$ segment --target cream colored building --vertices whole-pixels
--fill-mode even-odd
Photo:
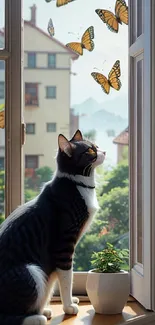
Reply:
[[[26,141],[23,148],[25,167],[30,176],[32,169],[44,166],[48,166],[55,170],[55,158],[57,147],[57,139],[59,133],[63,133],[66,137],[70,137],[70,88],[71,62],[79,57],[54,38],[39,28],[36,24],[36,18],[37,6],[33,5],[30,12],[31,14],[30,21],[24,21],[24,86],[23,97],[24,115],[23,119],[26,124]],[[0,103],[4,102],[3,94],[4,92],[4,81],[5,77],[4,62],[0,61]],[[5,131],[0,128],[0,166],[4,164],[5,140]],[[4,39],[4,32],[0,31],[0,46],[3,47]]]
[[[36,7],[34,4],[31,8],[31,17],[30,21],[25,21],[24,28],[24,85],[25,99],[24,120],[26,124],[26,142],[24,146],[25,162],[25,168],[35,168],[45,166],[49,166],[55,168],[55,158],[57,147],[57,138],[59,133],[63,133],[67,137],[69,137],[70,121],[70,88],[71,60],[78,59],[78,56],[69,50],[62,44],[54,38],[52,38],[46,33],[36,26]]]

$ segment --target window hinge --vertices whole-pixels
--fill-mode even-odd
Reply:
[[[21,137],[22,145],[26,144],[25,143],[26,135],[26,124],[24,123],[21,124],[22,134],[22,139]]]

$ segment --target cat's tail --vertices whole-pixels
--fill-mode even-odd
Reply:
[[[13,316],[4,314],[0,314],[0,325],[22,325],[23,322],[25,318],[25,316],[23,315],[18,316],[14,315]]]

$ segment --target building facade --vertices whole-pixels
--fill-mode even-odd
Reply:
[[[71,61],[79,58],[76,54],[69,50],[61,43],[53,37],[51,37],[45,32],[36,26],[36,12],[37,8],[34,4],[31,8],[31,16],[30,21],[24,21],[24,85],[23,98],[24,114],[23,119],[26,125],[26,139],[25,144],[23,147],[25,168],[30,170],[41,167],[48,166],[55,170],[55,158],[57,147],[57,138],[59,133],[63,133],[66,137],[70,137],[70,87],[71,65]],[[5,98],[1,98],[3,90],[5,73],[4,68],[0,66],[0,104]],[[4,157],[4,130],[0,130],[0,157]]]
[[[124,150],[125,148],[129,146],[129,132],[128,127],[118,135],[113,141],[113,143],[117,145],[117,163],[121,162],[123,158]]]

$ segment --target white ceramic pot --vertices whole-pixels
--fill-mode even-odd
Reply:
[[[129,273],[125,271],[121,271],[118,273],[98,273],[91,270],[87,274],[86,288],[89,299],[94,308],[96,313],[103,314],[117,314],[121,313],[128,299],[129,294],[130,290],[130,284]]]

